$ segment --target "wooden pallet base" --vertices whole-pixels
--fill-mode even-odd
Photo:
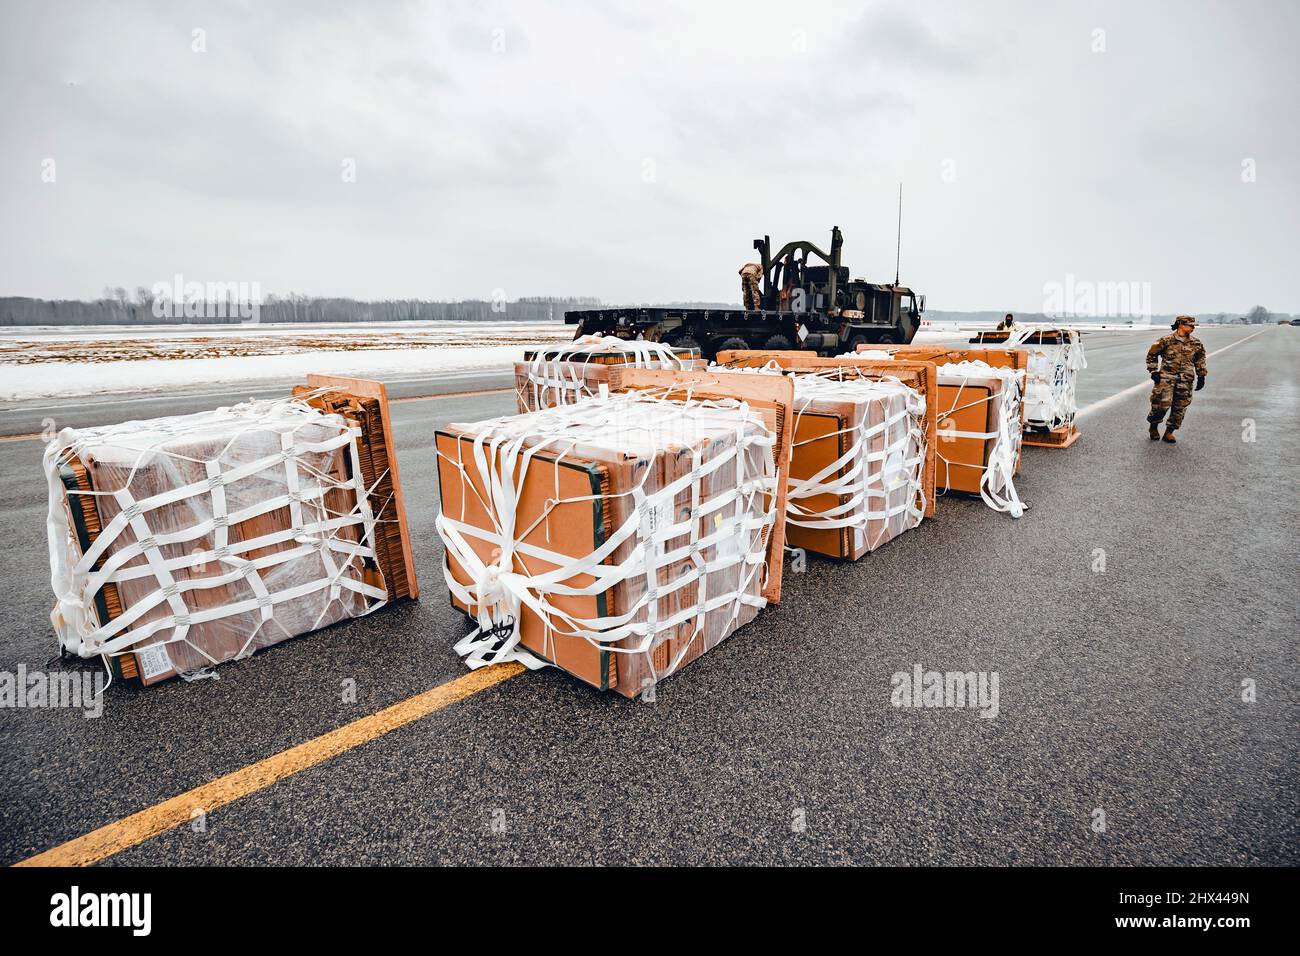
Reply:
[[[1071,425],[1063,426],[1048,432],[1026,431],[1023,437],[1022,444],[1028,446],[1055,448],[1067,448],[1081,437],[1081,433],[1075,425]]]

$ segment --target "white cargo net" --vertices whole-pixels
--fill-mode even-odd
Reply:
[[[943,486],[948,487],[951,468],[955,464],[943,455],[945,439],[968,438],[992,442],[980,480],[980,495],[987,505],[994,510],[1020,518],[1027,506],[1020,500],[1013,480],[1022,441],[1020,394],[1024,381],[1024,370],[990,366],[980,360],[938,365],[939,384],[958,387],[951,409],[938,415],[936,457],[941,461],[944,472]],[[964,391],[971,380],[985,380],[995,378],[1002,381],[995,429],[990,432],[956,431],[955,422],[949,425],[950,416],[961,410],[995,399],[993,393],[982,396]]]
[[[595,398],[584,403],[476,423],[472,461],[460,460],[464,441],[457,441],[457,459],[438,454],[461,474],[462,513],[458,518],[440,511],[435,526],[448,551],[473,580],[466,585],[456,580],[446,560],[443,573],[452,595],[474,610],[478,627],[454,646],[470,668],[516,660],[533,670],[550,664],[521,645],[521,611],[526,608],[546,623],[548,651],[555,636],[579,637],[595,647],[626,654],[646,654],[657,633],[691,621],[693,633],[656,679],[672,674],[695,640],[702,640],[706,613],[724,608],[733,624],[744,605],[761,608],[767,537],[775,519],[776,475],[772,452],[775,437],[746,403],[731,401],[670,401],[634,394]],[[593,552],[579,559],[522,541],[562,503],[598,500],[596,495],[560,498],[559,488],[529,527],[517,527],[517,505],[527,472],[536,454],[558,462],[583,445],[618,449],[629,455],[654,456],[672,444],[689,448],[693,470],[658,489],[646,488],[654,468],[646,468],[631,491],[610,493],[606,498],[632,497],[629,515]],[[640,578],[645,589],[624,614],[589,619],[576,618],[552,602],[553,596],[596,595]],[[697,582],[698,601],[667,617],[659,617],[659,600]],[[703,498],[704,478],[734,461],[736,479],[714,497]],[[470,494],[479,499],[494,525],[491,531],[466,523],[463,510]],[[738,586],[713,595],[706,592],[707,575],[736,567]],[[728,429],[735,438],[702,460],[703,438]],[[660,569],[689,559],[693,567],[670,581],[661,580]],[[498,549],[494,562],[486,563],[469,544],[472,537]],[[683,492],[690,495],[690,512],[674,522],[674,499]],[[606,564],[625,542],[637,542],[623,559]],[[527,567],[534,561],[556,566],[553,570],[533,573]],[[472,469],[489,496],[484,500],[468,476]],[[581,574],[593,576],[587,586],[570,583]],[[714,558],[706,560],[703,553],[712,547]],[[703,520],[712,531],[701,536]],[[627,647],[613,646],[632,637]],[[672,540],[683,542],[667,551]]]
[[[790,524],[813,529],[851,528],[867,535],[870,522],[875,521],[882,535],[889,531],[888,521],[902,515],[904,528],[913,528],[922,521],[927,503],[922,489],[926,449],[924,419],[926,407],[923,395],[896,379],[845,378],[837,368],[824,373],[795,375],[796,430],[799,418],[813,402],[822,400],[860,404],[880,403],[885,410],[897,407],[880,422],[872,425],[865,410],[856,425],[808,441],[848,436],[846,453],[805,480],[791,477],[788,487],[786,517]],[[817,511],[804,502],[822,494],[841,496],[841,504]],[[877,547],[878,541],[868,541],[868,548]]]
[[[1084,347],[1078,332],[1072,329],[1040,325],[1015,327],[1005,346],[1009,348],[1018,348],[1028,352],[1027,377],[1024,394],[1026,425],[1051,429],[1073,424],[1077,411],[1075,391],[1078,371],[1086,367]],[[1061,344],[1036,344],[1028,341],[1040,332],[1048,335],[1058,333],[1062,339]]]
[[[218,620],[237,630],[244,622],[226,620],[246,615],[255,620],[235,658],[282,637],[253,644],[265,627],[279,627],[285,638],[334,620],[371,612],[386,603],[386,592],[360,580],[363,559],[373,559],[375,522],[358,459],[358,428],[349,428],[341,416],[324,413],[297,400],[251,402],[204,413],[80,430],[65,427],[47,447],[43,459],[49,494],[47,532],[55,605],[50,615],[64,651],[84,657],[122,655],[157,633],[163,635],[149,646],[185,644],[212,665],[223,662],[186,637],[194,627]],[[82,554],[67,513],[65,496],[82,495],[89,507],[106,498],[116,513]],[[75,459],[103,463],[125,476],[120,486],[81,491],[64,487],[59,466]],[[95,597],[110,583],[137,593],[150,582],[156,587],[110,620],[101,620]],[[230,527],[287,508],[292,526],[246,540],[230,541]],[[342,480],[321,470],[340,448],[350,459],[351,478]],[[277,618],[277,607],[294,600],[302,627],[291,634]],[[325,496],[336,488],[343,491],[350,511],[330,511]],[[299,599],[321,592],[319,615],[313,620]],[[216,444],[216,452],[200,458],[191,454],[205,439]],[[150,490],[166,489],[140,497],[137,477],[148,474]],[[211,605],[215,588],[238,599]],[[131,627],[157,607],[171,611]],[[157,519],[166,531],[150,526]]]
[[[628,359],[621,367],[684,369],[690,366],[676,355],[673,349],[661,343],[638,340],[629,341],[612,336],[593,334],[576,340],[565,348],[539,350],[528,364],[527,386],[531,391],[533,400],[527,407],[540,408],[572,404],[595,394],[583,376],[584,369],[589,367],[586,360],[595,355],[617,352],[627,355]]]
[[[1022,444],[1021,403],[1026,380],[1024,370],[990,366],[981,360],[937,365],[939,384],[960,388],[949,412],[938,411],[936,456],[943,468],[942,486],[949,487],[952,466],[969,467],[966,463],[953,462],[943,455],[945,439],[969,438],[985,441],[993,439],[987,463],[981,471],[980,496],[991,509],[1019,518],[1027,507],[1019,498],[1013,479]],[[962,395],[970,378],[996,378],[1003,381],[996,429],[991,432],[964,432],[946,424],[953,413],[993,399],[992,393],[983,397]],[[900,356],[884,350],[868,350],[847,356],[863,359],[895,360]]]

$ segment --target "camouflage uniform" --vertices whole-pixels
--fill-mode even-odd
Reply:
[[[761,265],[754,263],[748,263],[739,270],[742,284],[742,307],[747,310],[761,310],[761,289],[762,269]]]
[[[1151,408],[1147,419],[1154,427],[1169,413],[1165,432],[1176,430],[1181,426],[1187,406],[1191,403],[1196,378],[1207,377],[1206,351],[1202,342],[1190,334],[1185,337],[1172,333],[1159,338],[1148,350],[1146,362],[1148,372],[1152,374],[1159,372],[1159,380],[1155,383],[1151,396]]]

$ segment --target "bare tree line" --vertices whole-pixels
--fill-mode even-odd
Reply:
[[[346,298],[309,296],[292,292],[283,296],[269,294],[259,302],[257,312],[260,323],[451,321],[562,321],[565,310],[599,307],[600,300],[590,297],[526,297],[511,301],[495,300],[430,301],[413,299],[361,301]],[[150,288],[138,287],[133,294],[121,287],[106,289],[100,298],[93,300],[52,300],[21,297],[0,297],[0,326],[66,325],[226,324],[240,321],[240,315],[249,313],[248,302],[199,302],[183,316],[159,315],[154,307],[155,298]]]
[[[318,297],[291,292],[283,296],[269,294],[261,299],[256,312],[260,323],[324,323],[462,321],[562,322],[565,311],[599,308],[604,305],[597,297],[528,296],[515,299],[440,301],[405,299],[366,301],[337,297]],[[0,297],[0,326],[87,325],[225,324],[239,321],[251,313],[250,303],[237,301],[233,292],[227,300],[184,303],[184,314],[172,314],[155,308],[155,296],[150,288],[138,287],[133,294],[123,287],[106,288],[102,296],[94,300],[52,300],[22,297]],[[660,305],[691,308],[739,308],[738,303],[698,302],[673,302]]]
[[[266,323],[320,323],[470,321],[563,321],[564,311],[609,307],[594,297],[531,296],[512,300],[435,301],[412,299],[366,301],[337,297],[320,297],[291,292],[282,296],[269,294],[258,304],[258,321]],[[86,325],[229,324],[248,314],[247,303],[237,303],[233,295],[226,302],[199,302],[189,316],[159,315],[154,308],[155,294],[143,285],[132,293],[123,287],[106,288],[100,298],[93,300],[52,300],[23,297],[0,297],[0,326]],[[1257,305],[1242,315],[1221,312],[1200,314],[1200,321],[1209,324],[1267,324],[1286,321],[1296,317]],[[996,322],[1002,318],[1002,311],[953,311],[931,310],[926,315],[935,321]],[[721,309],[740,307],[738,303],[704,302],[657,303],[669,307]],[[1021,322],[1052,321],[1051,317],[1036,313],[1018,313]],[[1172,316],[1152,316],[1155,326],[1171,320]]]

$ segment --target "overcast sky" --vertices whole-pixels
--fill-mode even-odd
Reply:
[[[737,271],[758,235],[828,244],[832,225],[843,227],[845,264],[873,281],[893,279],[896,184],[905,182],[901,280],[928,295],[930,309],[1042,309],[1045,282],[1150,282],[1153,311],[1240,312],[1255,304],[1300,313],[1300,2],[845,3],[593,3],[6,3],[0,9],[0,294],[91,298],[105,286],[149,286],[181,272],[187,280],[260,282],[262,290],[371,298],[596,295],[607,301],[739,300]]]

